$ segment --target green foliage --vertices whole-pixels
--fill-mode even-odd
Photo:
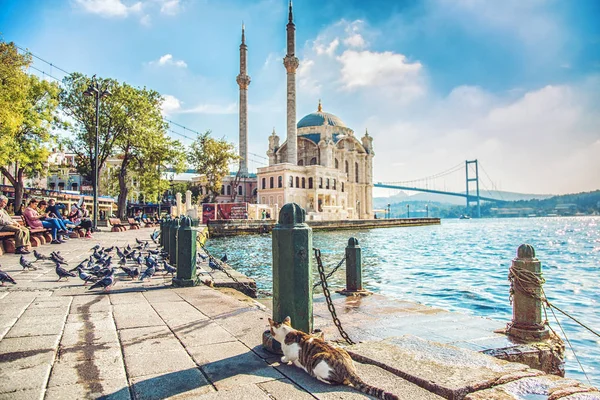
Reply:
[[[224,139],[216,139],[211,136],[211,131],[206,132],[198,135],[196,140],[191,144],[188,156],[188,161],[199,174],[203,174],[206,178],[205,185],[212,195],[210,201],[213,201],[216,196],[220,193],[223,177],[229,174],[229,164],[240,158],[236,153],[233,144],[229,143]]]
[[[22,125],[25,118],[25,110],[27,109],[28,83],[29,79],[24,69],[31,64],[31,57],[27,55],[21,55],[18,51],[14,43],[6,43],[0,39],[0,165],[4,166],[10,163],[10,157],[8,151],[16,145],[16,135],[18,130]]]

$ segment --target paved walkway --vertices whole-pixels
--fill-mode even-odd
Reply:
[[[262,305],[246,297],[203,286],[182,289],[170,288],[170,278],[157,276],[148,281],[130,281],[120,274],[118,283],[110,294],[85,290],[78,278],[58,283],[52,263],[40,263],[37,271],[22,271],[16,255],[5,255],[0,258],[1,267],[13,276],[19,284],[0,289],[0,399],[53,399],[76,398],[143,399],[183,398],[222,399],[356,399],[367,397],[347,387],[326,385],[314,379],[298,368],[279,364],[279,358],[264,351],[261,346],[261,337],[271,313]],[[432,345],[419,339],[405,339],[376,346],[362,344],[352,350],[372,360],[390,356],[398,357],[392,362],[400,368],[409,368],[407,375],[426,376],[430,386],[426,389],[399,377],[405,373],[360,363],[356,366],[364,380],[410,400],[453,398],[460,398],[474,387],[485,389],[499,382],[516,380],[515,375],[530,376],[540,374],[520,364],[511,364],[470,351]],[[73,267],[90,254],[89,248],[98,243],[103,246],[135,244],[135,237],[148,239],[151,229],[115,233],[98,233],[93,240],[76,239],[59,246],[43,246],[39,250],[45,254],[57,249]],[[461,360],[460,367],[453,367],[455,360]],[[442,353],[442,360],[432,360]],[[396,353],[391,348],[404,349]]]

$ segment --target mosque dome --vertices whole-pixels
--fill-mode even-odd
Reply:
[[[345,123],[338,117],[332,114],[322,111],[321,103],[319,100],[318,111],[307,115],[302,118],[297,124],[297,128],[311,127],[316,126],[328,125],[331,126],[346,127]]]

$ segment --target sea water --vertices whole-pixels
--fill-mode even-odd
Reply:
[[[596,331],[600,333],[600,217],[556,217],[544,218],[445,220],[438,226],[387,228],[354,231],[313,232],[313,246],[321,249],[326,272],[341,260],[349,237],[357,237],[363,253],[363,285],[366,289],[399,299],[413,301],[458,312],[487,317],[503,322],[511,321],[512,313],[509,297],[508,269],[519,245],[525,242],[533,245],[540,260],[546,281],[544,289],[550,301]],[[272,274],[271,235],[256,235],[210,240],[207,248],[216,255],[227,254],[229,264],[256,281],[260,289],[272,290]],[[600,338],[558,313],[556,314],[589,378],[595,386],[600,386]],[[587,382],[568,345],[566,355],[566,375]],[[328,280],[332,286],[341,287],[345,285],[344,267]],[[550,325],[562,336],[554,317],[549,313]]]

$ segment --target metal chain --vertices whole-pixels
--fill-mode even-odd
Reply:
[[[326,275],[325,280],[329,279],[344,263],[346,259],[346,258],[345,254],[344,256],[338,264]],[[322,282],[321,280],[319,281],[313,285],[313,290],[318,286],[322,284]]]
[[[258,293],[262,294],[266,296],[272,296],[272,293],[264,290],[259,290],[250,286],[247,283],[241,282],[235,277],[228,272],[220,263],[222,262],[215,258],[198,239],[197,241],[202,249],[207,255],[214,264],[218,270],[222,272],[236,283],[238,283],[251,292]]]
[[[317,265],[320,278],[320,282],[323,288],[323,292],[325,296],[328,309],[331,314],[333,321],[339,332],[342,337],[347,343],[351,345],[356,344],[350,338],[343,328],[335,310],[335,309],[328,286],[321,257],[321,253],[320,249],[313,248],[317,261]]]

